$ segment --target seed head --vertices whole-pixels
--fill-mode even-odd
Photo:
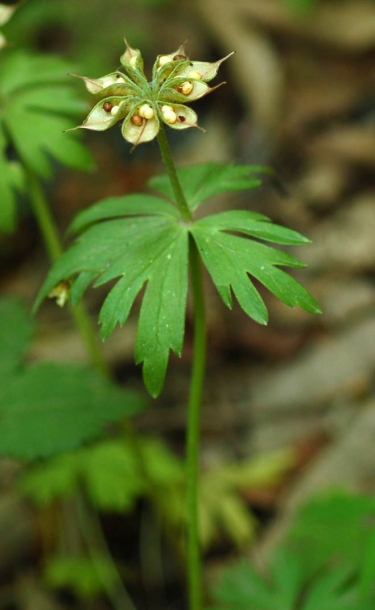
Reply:
[[[83,123],[77,128],[82,128],[99,131],[105,130],[121,120],[121,132],[126,141],[134,145],[149,141],[155,138],[163,122],[175,129],[185,129],[198,126],[196,113],[185,104],[196,100],[211,92],[218,86],[211,88],[207,83],[215,77],[222,62],[228,58],[231,54],[216,62],[212,63],[190,60],[185,51],[186,42],[171,54],[158,55],[153,67],[151,83],[147,81],[143,69],[143,61],[139,50],[131,48],[125,39],[126,49],[120,59],[123,69],[96,79],[81,77],[88,91],[96,96],[98,100]]]

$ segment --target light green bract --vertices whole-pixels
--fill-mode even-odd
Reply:
[[[134,145],[150,141],[158,135],[161,121],[176,130],[181,130],[198,126],[196,113],[184,104],[197,100],[218,87],[210,88],[207,83],[215,77],[222,62],[233,53],[214,63],[192,61],[185,55],[185,43],[176,51],[167,55],[159,55],[153,67],[152,80],[148,82],[143,70],[143,61],[139,50],[131,48],[125,39],[126,50],[120,59],[124,71],[116,71],[98,79],[77,76],[83,80],[88,91],[100,99],[92,109],[84,122],[75,129],[82,128],[99,131],[105,130],[122,120],[121,130],[124,139]]]

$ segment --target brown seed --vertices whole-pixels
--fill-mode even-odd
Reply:
[[[173,61],[180,60],[185,60],[186,58],[186,56],[181,54],[177,54],[173,57]]]
[[[107,101],[108,102],[104,102],[103,107],[103,108],[106,112],[110,112],[113,106],[112,103]]]
[[[143,122],[143,118],[139,115],[138,114],[134,114],[131,118],[131,121],[133,125],[137,126],[141,126]]]
[[[183,115],[179,115],[178,118],[179,121],[183,123],[183,121],[184,123],[186,119]]]

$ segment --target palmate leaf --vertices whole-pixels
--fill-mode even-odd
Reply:
[[[47,295],[55,285],[65,279],[76,278],[72,291],[72,302],[77,301],[90,283],[95,279],[96,286],[117,278],[117,282],[106,298],[100,313],[103,339],[108,337],[117,323],[124,324],[137,295],[147,281],[140,313],[135,351],[136,363],[143,363],[143,372],[145,384],[151,395],[155,396],[160,393],[163,385],[170,349],[181,355],[184,332],[187,289],[188,249],[188,228],[179,223],[173,207],[153,197],[151,201],[146,197],[147,203],[153,203],[157,214],[113,219],[91,226],[80,236],[75,244],[55,264],[42,287],[37,304]],[[135,196],[111,199],[108,206],[100,204],[94,211],[82,216],[76,227],[102,215],[106,218],[121,213],[134,213]]]
[[[105,300],[99,316],[103,338],[108,337],[117,323],[124,324],[139,292],[145,287],[139,319],[135,351],[136,363],[143,363],[144,382],[150,393],[155,396],[162,390],[170,349],[180,356],[183,342],[186,305],[189,237],[194,239],[202,259],[227,307],[232,307],[232,290],[244,311],[258,323],[267,324],[267,308],[249,276],[253,276],[285,303],[291,306],[297,305],[312,313],[320,312],[319,306],[306,289],[279,267],[304,267],[303,263],[291,255],[260,242],[260,240],[289,245],[305,244],[310,241],[297,232],[274,224],[265,215],[245,210],[234,210],[206,217],[191,223],[183,222],[173,202],[151,195],[134,194],[106,199],[79,214],[72,225],[71,230],[80,233],[75,243],[54,265],[40,291],[35,307],[61,282],[67,281],[72,283],[70,298],[73,304],[77,303],[89,285],[99,286],[111,280],[117,280]],[[192,207],[215,193],[248,188],[255,183],[251,166],[226,166],[208,163],[201,168],[193,166],[191,175],[184,173],[183,184]],[[168,192],[163,177],[158,183],[162,192]]]
[[[294,257],[284,252],[260,243],[254,240],[227,232],[231,230],[268,241],[287,244],[305,244],[309,241],[297,232],[273,224],[264,216],[252,212],[235,210],[205,217],[196,222],[191,230],[201,256],[222,299],[228,307],[232,308],[232,289],[240,305],[247,314],[260,324],[267,324],[268,314],[265,304],[250,279],[249,274],[259,281],[282,301],[291,307],[297,305],[312,313],[319,313],[320,309],[316,301],[304,287],[292,277],[280,269],[279,266],[296,267],[304,267],[303,263]]]
[[[242,560],[223,571],[213,592],[214,604],[209,610],[247,610],[252,607],[261,610],[293,610],[298,607],[302,610],[371,610],[374,606],[374,598],[361,598],[357,580],[352,566],[328,566],[321,565],[321,569],[312,580],[308,579],[301,568],[301,558],[299,554],[294,554],[279,546],[274,553],[266,576],[260,575],[249,562]]]
[[[187,203],[192,211],[198,208],[202,202],[220,193],[235,191],[252,189],[260,186],[261,180],[255,175],[262,173],[270,173],[271,169],[261,166],[239,165],[230,165],[218,162],[209,162],[205,163],[179,168],[177,172]],[[173,192],[167,175],[163,174],[154,177],[149,180],[149,186],[164,195],[173,202]]]
[[[92,166],[92,161],[87,149],[79,142],[79,135],[75,132],[64,135],[63,131],[75,125],[85,108],[66,76],[69,71],[68,64],[59,58],[34,55],[13,48],[2,51],[0,67],[0,229],[10,232],[14,229],[16,216],[15,203],[15,189],[20,186],[15,182],[14,159],[39,176],[46,177],[51,175],[53,167],[51,161],[56,160],[63,164],[76,169],[87,170]]]
[[[348,491],[335,489],[316,496],[303,505],[298,512],[288,534],[288,541],[291,546],[301,553],[305,571],[313,575],[323,561],[329,562],[333,557],[338,556],[347,563],[352,562],[365,564],[365,557],[370,545],[371,539],[375,534],[375,530],[372,519],[375,511],[375,499],[370,495],[362,495],[350,493]],[[330,532],[329,537],[326,531]]]
[[[248,610],[253,607],[259,610],[293,610],[302,584],[302,577],[298,564],[298,558],[281,549],[275,554],[268,579],[263,577],[245,560],[240,561],[223,571],[214,592],[214,607],[210,610]]]

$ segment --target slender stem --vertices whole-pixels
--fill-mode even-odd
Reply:
[[[187,552],[189,581],[188,585],[189,597],[189,610],[200,610],[202,606],[202,585],[201,578],[202,572],[199,539],[199,448],[200,426],[200,415],[206,359],[206,324],[201,263],[198,250],[192,237],[190,243],[190,263],[192,287],[194,303],[194,350],[188,409],[188,415],[186,449],[186,471],[187,475],[186,504],[187,528],[188,533]]]
[[[167,170],[168,176],[170,180],[174,195],[176,204],[179,210],[182,219],[186,222],[190,222],[194,219],[188,206],[179,181],[166,135],[164,128],[161,126],[157,136],[159,145],[163,160]]]
[[[63,252],[63,248],[58,229],[47,202],[42,188],[38,180],[33,172],[25,167],[30,187],[30,195],[34,213],[36,219],[48,254],[52,262],[59,258]],[[101,351],[88,314],[82,302],[77,305],[70,308],[72,316],[87,350],[91,361],[94,366],[108,377],[110,376],[110,371]]]
[[[97,573],[99,579],[107,596],[115,610],[136,610],[135,606],[126,589],[108,548],[107,542],[103,533],[99,517],[95,509],[90,506],[87,501],[82,487],[77,493],[78,513],[80,528],[85,541],[89,555]],[[102,561],[105,561],[109,573],[103,569]]]
[[[34,173],[30,170],[26,168],[28,180],[30,187],[31,202],[33,207],[34,215],[37,221],[48,255],[52,262],[56,260],[63,253],[63,249],[58,230],[39,182]]]
[[[189,610],[202,610],[202,571],[199,540],[199,488],[198,484],[199,474],[199,455],[200,415],[206,357],[206,325],[201,264],[199,254],[193,238],[190,238],[189,254],[194,307],[194,352],[188,406],[188,415],[186,441],[186,494],[187,548],[188,583]],[[185,222],[192,222],[193,216],[188,206],[179,181],[164,129],[162,127],[158,134],[158,142],[173,190],[176,203],[182,218]]]

